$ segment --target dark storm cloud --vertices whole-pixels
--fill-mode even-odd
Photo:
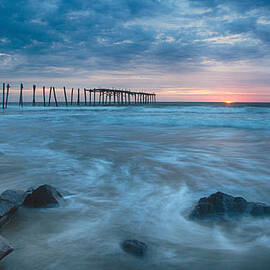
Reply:
[[[169,12],[171,7],[155,0],[142,1],[125,1],[121,0],[115,1],[64,1],[52,0],[46,1],[24,0],[13,2],[6,0],[1,2],[0,19],[0,45],[2,56],[6,58],[6,62],[13,57],[22,57],[21,61],[26,61],[21,65],[42,66],[57,65],[55,66],[77,65],[78,67],[95,62],[105,63],[110,66],[114,66],[118,62],[127,62],[133,57],[142,53],[149,48],[154,39],[154,30],[141,26],[136,25],[130,26],[124,26],[131,19],[140,18],[146,16],[158,16],[162,11]],[[112,58],[111,62],[107,59]]]
[[[269,54],[269,17],[268,13],[270,5],[267,1],[221,1],[214,1],[184,0],[180,1],[166,0],[99,0],[95,1],[75,0],[49,0],[45,1],[31,0],[19,0],[15,1],[3,0],[0,3],[0,59],[1,63],[0,70],[2,74],[14,72],[21,74],[27,73],[34,74],[40,73],[46,76],[52,75],[50,67],[54,67],[54,76],[69,76],[82,71],[90,73],[97,69],[106,69],[110,70],[125,69],[139,65],[163,65],[163,68],[172,68],[183,67],[188,62],[190,67],[201,66],[205,59],[221,61],[233,61],[245,59],[256,59]]]

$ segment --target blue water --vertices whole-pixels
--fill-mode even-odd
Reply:
[[[1,229],[1,233],[12,242],[16,250],[3,261],[4,269],[53,269],[67,270],[104,269],[269,269],[270,233],[270,219],[256,219],[248,218],[225,225],[207,226],[190,221],[187,217],[197,200],[218,190],[234,195],[242,196],[251,201],[258,201],[270,204],[270,103],[236,103],[229,105],[221,103],[159,103],[145,106],[47,107],[26,105],[23,109],[14,104],[4,112],[0,110],[0,192],[9,189],[25,189],[45,183],[54,185],[65,195],[66,204],[61,208],[37,210],[20,209],[11,223]],[[149,249],[146,258],[142,260],[132,257],[121,250],[119,243],[126,238],[135,238],[148,243]]]

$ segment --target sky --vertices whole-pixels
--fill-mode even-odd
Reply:
[[[22,82],[29,86],[35,82],[38,86],[47,85],[74,87],[111,87],[153,92],[157,93],[159,101],[233,101],[270,102],[270,0],[116,0],[0,0],[0,81],[7,82],[16,87]]]

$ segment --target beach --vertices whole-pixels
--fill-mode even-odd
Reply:
[[[57,208],[43,209],[32,209],[20,208],[10,223],[0,229],[0,234],[9,239],[16,249],[1,262],[1,269],[11,270],[24,269],[68,270],[105,269],[112,270],[127,269],[131,270],[204,269],[270,269],[270,218],[257,218],[247,217],[224,224],[201,224],[189,219],[189,213],[200,198],[220,190],[234,196],[241,196],[249,201],[262,202],[270,205],[270,166],[270,103],[239,103],[227,105],[223,103],[180,103],[160,103],[145,106],[47,107],[29,105],[22,108],[11,104],[6,112],[0,112],[0,192],[10,189],[26,189],[48,183],[55,187],[64,195],[65,204]],[[147,255],[143,258],[137,258],[122,251],[120,244],[124,239],[138,239],[148,244]]]

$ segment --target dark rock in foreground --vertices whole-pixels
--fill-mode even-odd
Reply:
[[[62,198],[62,195],[54,188],[48,185],[42,185],[38,189],[25,192],[21,191],[7,190],[0,195],[0,226],[8,222],[17,210],[22,204],[27,206],[34,207],[50,207],[57,206]]]
[[[23,202],[27,194],[25,193],[27,192],[22,191],[6,190],[1,194],[0,199],[3,200],[11,202],[19,206],[22,205]]]
[[[25,197],[25,193],[23,191],[19,191],[7,190],[1,194],[0,199],[0,226],[10,220],[10,219],[22,203]]]
[[[23,203],[24,206],[40,208],[46,208],[59,206],[59,204],[63,199],[62,195],[53,187],[49,185],[43,185],[30,192],[29,191]]]
[[[5,237],[0,236],[0,260],[1,260],[9,254],[14,250],[10,243],[4,238]]]
[[[126,240],[122,243],[122,247],[125,252],[138,256],[142,257],[143,256],[144,256],[147,249],[147,245],[144,243],[137,240]]]
[[[219,218],[233,217],[246,215],[255,216],[270,216],[270,207],[262,203],[258,203],[250,202],[246,201],[243,197],[234,197],[227,194],[220,192],[218,192],[213,194],[208,197],[201,198],[191,213],[189,218],[196,219]]]
[[[18,206],[11,202],[6,201],[2,201],[0,198],[0,226],[7,222],[11,218],[18,208]]]

